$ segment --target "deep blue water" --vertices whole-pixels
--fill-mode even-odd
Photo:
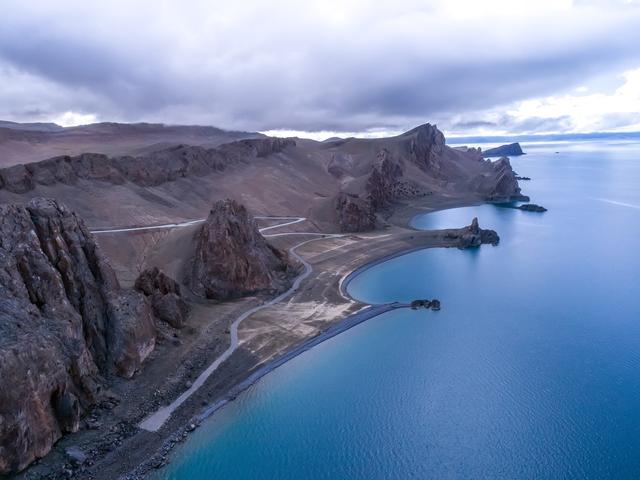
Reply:
[[[475,215],[482,226],[496,229],[502,238],[499,247],[484,246],[477,250],[431,249],[412,253],[368,269],[349,285],[351,295],[371,303],[438,297],[444,306],[440,312],[401,310],[382,315],[326,342],[271,373],[206,422],[173,455],[171,465],[158,473],[157,479],[298,479],[589,478],[640,478],[640,145],[582,143],[524,146],[529,155],[512,160],[515,170],[534,179],[521,184],[525,193],[550,210],[543,215],[487,205],[434,213],[415,219],[414,225],[422,229],[466,226]]]

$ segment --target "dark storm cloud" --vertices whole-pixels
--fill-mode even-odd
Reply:
[[[640,67],[640,17],[637,9],[618,4],[612,9],[594,2],[577,8],[555,10],[551,1],[547,9],[532,10],[525,15],[499,16],[489,10],[489,15],[464,18],[442,6],[444,2],[311,2],[273,1],[268,5],[261,2],[120,2],[20,2],[4,1],[0,45],[0,79],[6,87],[0,94],[0,117],[29,118],[29,112],[40,111],[39,120],[68,111],[93,114],[104,120],[215,124],[230,128],[356,131],[376,128],[400,129],[425,121],[461,126],[466,122],[452,119],[524,99],[570,90],[604,73]],[[538,129],[535,117],[529,122],[496,122],[499,127]],[[568,120],[559,118],[546,121],[567,129]],[[478,120],[467,118],[468,127]]]

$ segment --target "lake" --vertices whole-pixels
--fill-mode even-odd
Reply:
[[[461,227],[477,216],[483,228],[494,228],[502,238],[499,246],[467,250],[430,248],[405,255],[367,269],[349,284],[349,294],[370,304],[437,297],[443,303],[441,312],[397,310],[377,317],[327,341],[269,374],[208,420],[173,452],[170,465],[156,473],[155,479],[268,478],[280,479],[571,478],[639,478],[640,466],[640,144],[585,142],[523,145],[528,155],[512,159],[515,171],[533,180],[520,182],[523,192],[550,211],[535,213],[489,205],[436,212],[415,218],[412,226],[423,229]]]

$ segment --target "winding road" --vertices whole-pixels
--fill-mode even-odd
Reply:
[[[91,234],[99,234],[118,233],[155,230],[161,229],[182,228],[205,222],[206,218],[198,219],[181,222],[147,226],[131,227],[111,227],[107,228],[103,227],[90,229]],[[291,220],[288,222],[262,228],[261,227],[260,232],[266,231],[277,228],[302,222],[307,220],[306,217],[260,216],[255,216],[254,219],[279,220]]]
[[[296,249],[308,243],[325,238],[335,238],[344,236],[340,234],[330,234],[320,238],[315,238],[309,239],[297,244],[289,249],[289,254],[295,258],[303,264],[304,270],[295,280],[291,287],[286,291],[276,297],[261,305],[251,308],[243,313],[232,323],[230,328],[231,340],[229,347],[202,372],[188,389],[184,392],[169,405],[161,408],[144,419],[138,426],[143,429],[152,432],[159,430],[175,410],[183,404],[192,394],[196,392],[217,369],[226,360],[233,354],[238,347],[239,342],[238,337],[238,328],[242,321],[257,312],[280,302],[295,292],[303,281],[311,274],[313,270],[310,264],[296,252]]]
[[[188,389],[167,406],[162,407],[144,419],[138,426],[142,429],[152,432],[158,431],[176,409],[180,407],[187,399],[197,391],[218,368],[226,360],[237,350],[239,344],[238,331],[241,322],[256,312],[274,305],[280,302],[298,290],[299,286],[313,271],[312,266],[302,257],[298,254],[296,250],[306,244],[323,239],[344,237],[344,234],[326,234],[315,232],[287,232],[283,233],[267,234],[264,237],[272,237],[288,235],[303,235],[320,237],[305,240],[295,245],[288,250],[290,255],[304,265],[304,270],[294,281],[291,287],[286,291],[261,305],[256,306],[244,312],[234,320],[230,327],[231,341],[229,347],[206,368],[196,379]],[[152,226],[102,229],[90,230],[95,234],[118,233],[162,229],[187,227],[202,222],[206,219],[198,219],[189,221]],[[287,222],[261,228],[259,232],[263,232],[306,221],[306,217],[256,216],[255,219],[280,220],[287,220]]]

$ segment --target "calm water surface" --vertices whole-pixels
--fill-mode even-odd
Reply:
[[[369,303],[437,297],[443,302],[441,312],[401,310],[382,315],[318,346],[270,374],[205,423],[173,455],[171,465],[157,473],[156,479],[303,479],[584,478],[640,478],[640,146],[635,144],[567,143],[524,146],[529,155],[512,160],[515,170],[534,180],[520,183],[524,192],[549,209],[544,215],[487,205],[428,214],[413,220],[416,228],[443,228],[465,226],[476,215],[482,226],[496,229],[502,238],[499,247],[484,246],[478,250],[436,249],[414,252],[369,269],[350,284],[350,294]]]

